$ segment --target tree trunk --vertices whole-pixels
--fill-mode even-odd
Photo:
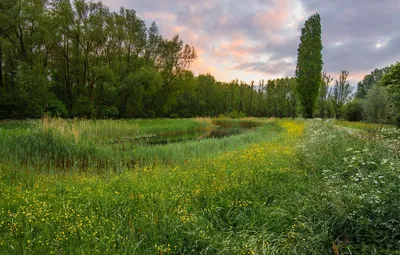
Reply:
[[[2,69],[3,65],[3,58],[2,43],[2,38],[0,38],[0,88],[4,87],[3,86],[3,67]]]
[[[87,80],[88,64],[88,55],[89,53],[87,48],[86,47],[85,52],[83,67],[82,84],[82,90],[80,91],[85,91],[85,89],[87,84]]]
[[[130,49],[131,47],[130,43],[128,47],[127,58],[127,69],[126,71],[128,75],[130,71],[130,53],[131,49]]]
[[[69,111],[70,110],[71,110],[73,106],[72,94],[71,77],[70,67],[69,52],[69,41],[67,38],[66,42],[65,55],[64,59],[65,63],[66,70],[65,68],[65,79],[66,97],[66,103]],[[65,42],[64,43],[65,46]]]
[[[76,37],[75,53],[75,57],[76,61],[74,70],[73,71],[74,75],[75,73],[76,81],[75,86],[78,90],[80,86],[80,80],[79,73],[80,65],[79,54],[80,56],[79,50],[79,46],[80,38],[78,34]],[[79,97],[79,92],[78,95]]]
[[[136,74],[137,63],[139,52],[138,52],[135,57],[134,67],[133,70],[133,74]]]
[[[252,108],[253,94],[253,90],[254,86],[253,85],[251,86],[250,97],[248,111],[249,116],[252,116]]]
[[[92,76],[91,81],[89,87],[89,96],[92,101],[94,101],[94,95],[93,91],[94,93],[94,88],[95,82],[93,77]]]

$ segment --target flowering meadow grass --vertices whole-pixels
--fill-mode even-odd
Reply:
[[[400,226],[399,155],[380,140],[368,141],[335,128],[333,124],[320,121],[256,119],[265,123],[253,132],[222,138],[154,146],[146,151],[142,148],[123,151],[105,145],[100,140],[90,143],[90,138],[75,139],[72,128],[62,138],[61,131],[53,130],[51,139],[44,136],[43,124],[34,123],[22,128],[8,126],[6,139],[3,131],[3,144],[18,150],[27,150],[14,158],[1,153],[0,174],[0,254],[301,254],[399,254]],[[64,155],[72,160],[67,171],[57,164],[46,164],[47,160]],[[207,127],[211,120],[180,120],[188,125]],[[31,141],[14,139],[30,135],[42,143],[41,147],[29,147]],[[143,158],[142,162],[129,164],[129,155]],[[123,131],[117,131],[119,125],[115,124],[115,132],[125,135],[130,125],[122,127]],[[81,157],[90,161],[83,168]],[[113,133],[102,131],[107,140]],[[28,148],[48,149],[39,153]],[[24,155],[35,159],[22,160]]]
[[[365,122],[354,122],[342,120],[334,120],[335,125],[349,128],[353,129],[366,131],[371,132],[373,132],[379,130],[383,128],[394,128],[394,125],[386,124],[369,123]]]

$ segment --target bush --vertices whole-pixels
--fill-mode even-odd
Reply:
[[[45,76],[40,70],[36,70],[24,63],[21,64],[16,72],[15,84],[15,88],[11,91],[11,97],[7,99],[11,101],[7,102],[13,107],[14,117],[22,118],[23,117],[32,117],[34,118],[42,116],[47,105],[48,105],[51,94],[48,92],[49,82]]]
[[[388,122],[389,116],[389,96],[386,88],[376,85],[375,85],[367,92],[366,98],[363,102],[363,116],[367,121],[377,123],[383,123]]]
[[[390,72],[386,73],[382,78],[380,81],[380,85],[384,86],[388,91],[390,95],[389,100],[390,100],[391,108],[391,119],[395,122],[398,127],[400,127],[400,62],[398,62],[391,68]]]
[[[230,112],[225,114],[221,114],[217,117],[222,118],[243,118],[247,116],[245,113],[239,111],[239,112],[235,110],[234,110]]]
[[[52,98],[54,99],[50,99],[48,105],[48,113],[50,116],[54,116],[65,117],[68,115],[68,111],[64,103],[56,98]]]
[[[93,116],[95,111],[95,108],[93,102],[90,98],[80,95],[82,96],[79,96],[75,103],[72,112],[73,110],[73,115],[76,117],[87,117],[89,118]]]
[[[352,101],[345,105],[344,110],[344,115],[347,120],[352,121],[358,121],[362,120],[363,110],[363,106],[361,101],[356,99]]]
[[[105,106],[101,111],[101,118],[105,119],[116,118],[119,116],[119,112],[117,108],[113,106]]]

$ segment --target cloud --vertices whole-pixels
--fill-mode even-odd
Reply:
[[[328,72],[334,73],[345,69],[350,71],[350,73],[361,73],[368,74],[374,69],[383,67],[394,63],[400,59],[400,32],[398,32],[398,24],[400,24],[400,5],[398,0],[387,0],[383,1],[367,0],[339,0],[335,1],[307,0],[302,0],[303,5],[308,13],[313,13],[318,12],[321,16],[324,50],[323,49],[324,69]]]
[[[356,72],[365,71],[366,74],[376,68],[381,68],[399,60],[400,52],[398,48],[400,44],[400,35],[395,35],[387,39],[384,44],[378,37],[355,39],[343,43],[337,46],[329,44],[325,47],[324,54],[325,70],[348,70],[351,72]]]
[[[208,63],[206,61],[203,57],[198,57],[194,62],[192,66],[192,69],[195,69],[197,74],[205,74],[210,73],[215,75],[216,71],[216,68]]]
[[[264,79],[288,75],[293,77],[296,64],[300,33],[306,19],[313,13],[320,13],[322,28],[324,70],[336,78],[341,70],[348,70],[353,82],[375,69],[400,61],[400,33],[397,28],[400,23],[400,5],[398,0],[387,0],[383,1],[369,0],[268,0],[205,0],[201,1],[181,0],[102,0],[116,10],[122,5],[136,10],[138,15],[148,23],[156,21],[163,35],[170,38],[176,34],[186,43],[195,46],[199,57],[192,66],[195,73],[214,72],[217,79],[228,81],[238,78],[246,81]]]
[[[244,70],[247,72],[256,72],[268,74],[272,76],[276,76],[276,75],[284,77],[287,76],[293,76],[294,74],[295,69],[295,65],[291,62],[287,60],[282,60],[280,61],[274,61],[262,62],[260,61],[243,63],[230,67],[230,69],[237,70]]]
[[[163,11],[153,11],[149,12],[144,12],[143,15],[142,15],[144,19],[151,20],[156,20],[166,22],[171,22],[171,24],[176,20],[176,16],[175,14]]]

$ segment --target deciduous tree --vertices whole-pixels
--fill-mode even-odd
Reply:
[[[329,98],[329,86],[333,79],[331,76],[324,72],[323,71],[321,80],[322,80],[319,91],[318,100],[319,117],[324,119],[326,115],[328,96]]]
[[[342,111],[342,107],[351,100],[351,94],[352,90],[350,85],[347,79],[348,79],[349,72],[345,70],[343,70],[340,75],[338,80],[335,81],[335,85],[332,89],[330,96],[334,110],[336,119],[337,118],[338,120],[341,116]]]
[[[397,63],[397,64],[392,67],[391,71],[384,75],[381,80],[380,85],[385,86],[388,90],[390,97],[392,116],[392,118],[396,120],[396,123],[399,128],[400,126],[400,62]]]

